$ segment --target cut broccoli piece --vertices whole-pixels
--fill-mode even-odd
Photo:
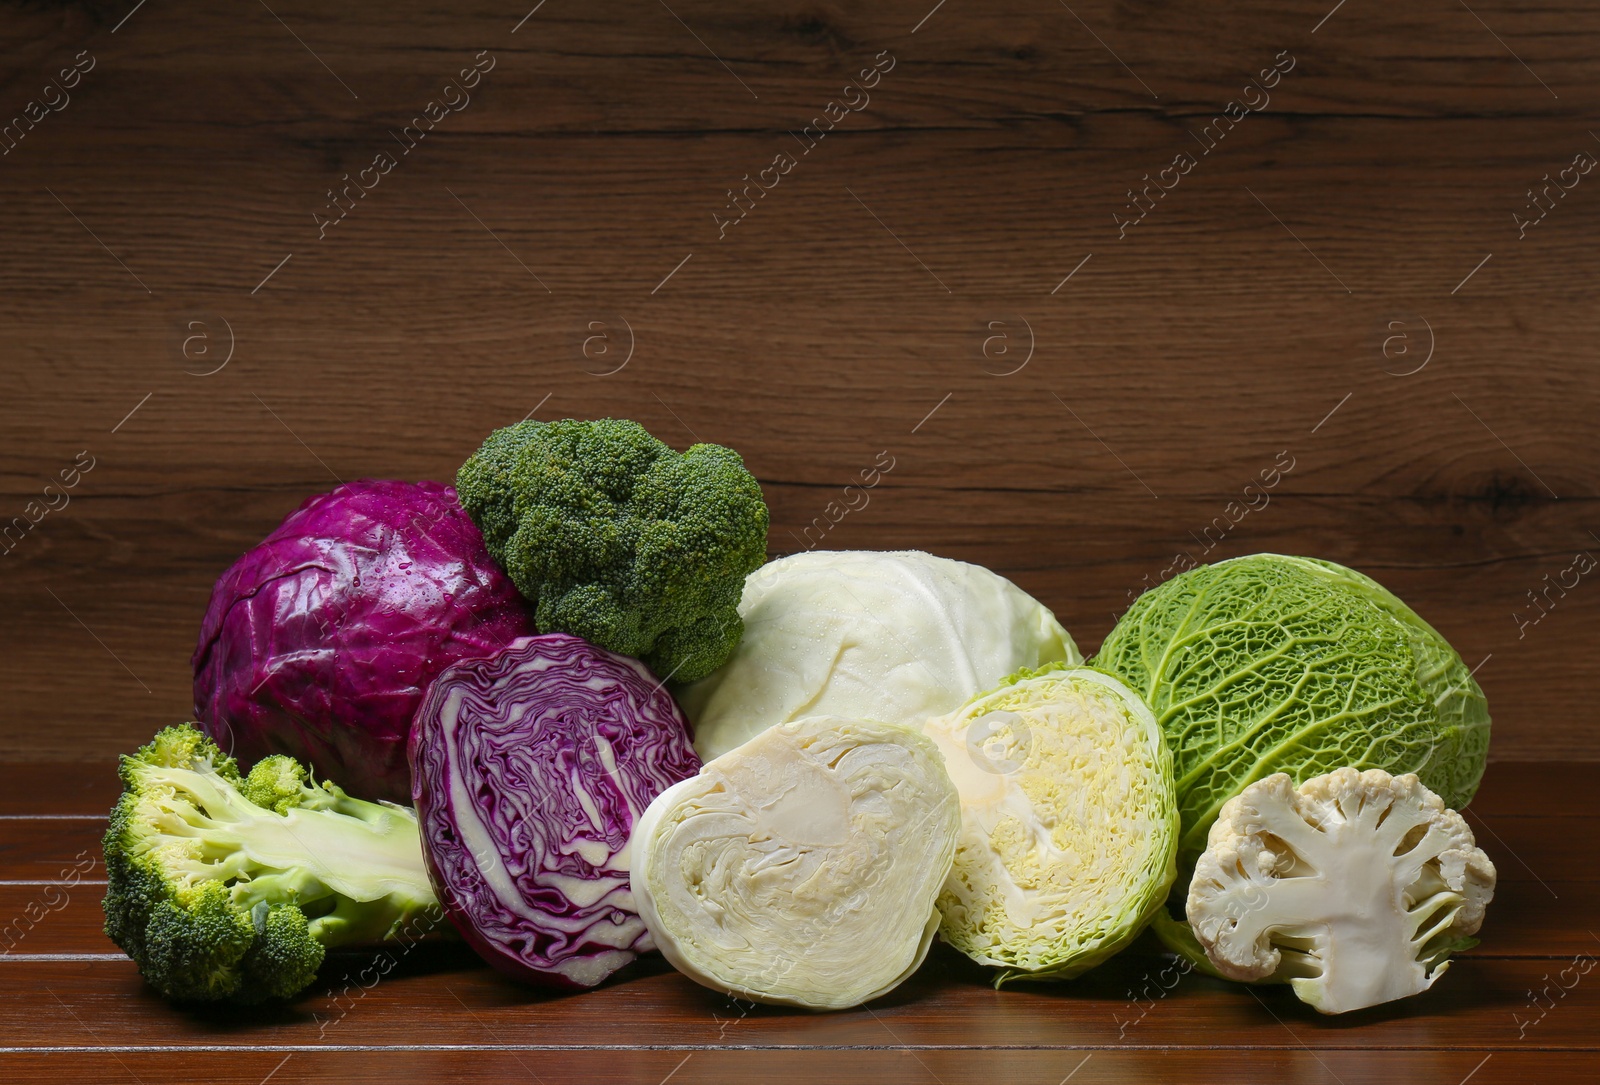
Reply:
[[[316,784],[301,764],[285,756],[267,757],[242,779],[235,761],[188,723],[166,728],[135,754],[121,758],[122,795],[112,812],[104,843],[108,888],[104,903],[107,935],[132,958],[150,985],[174,1001],[254,1002],[292,997],[312,982],[328,947],[390,939],[435,923],[440,913],[423,858],[415,815],[405,808],[350,798],[332,783]]]
[[[746,577],[765,561],[768,514],[759,485],[732,449],[702,442],[679,455],[632,420],[603,419],[594,421],[523,422],[494,432],[457,473],[458,500],[483,532],[489,550],[535,607],[539,631],[571,633],[609,650],[641,659],[662,677],[685,683],[705,676],[728,660],[744,629],[737,609]]]

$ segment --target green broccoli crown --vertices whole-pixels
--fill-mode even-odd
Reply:
[[[351,799],[337,788],[313,783],[304,767],[288,757],[267,757],[244,779],[234,761],[190,723],[164,729],[134,755],[122,757],[120,773],[125,789],[112,813],[104,842],[108,887],[104,904],[107,935],[132,958],[150,984],[171,1000],[255,1002],[293,996],[313,981],[328,947],[384,939],[438,906],[423,861],[415,818],[406,809]]]
[[[615,652],[640,658],[658,674],[684,683],[705,676],[728,659],[744,630],[737,610],[746,577],[765,561],[768,513],[759,485],[733,450],[713,444],[695,444],[679,455],[632,420],[604,419],[592,421],[523,422],[495,431],[457,473],[458,500],[483,532],[488,549],[535,608],[540,631],[570,633]]]

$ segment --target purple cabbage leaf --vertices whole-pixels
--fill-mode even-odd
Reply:
[[[700,768],[682,711],[644,665],[565,633],[521,638],[494,657],[458,662],[435,679],[419,709],[410,742],[415,801],[428,865],[442,905],[465,939],[495,968],[515,978],[553,987],[590,988],[654,947],[630,892],[630,838],[634,824],[655,796]]]
[[[287,754],[361,798],[408,803],[412,794],[405,745],[415,710],[432,678],[459,659],[493,654],[518,637],[535,632],[532,611],[486,550],[480,531],[458,504],[454,489],[439,483],[361,480],[308,499],[260,544],[239,558],[215,584],[193,659],[195,717],[221,748],[248,765],[270,754]]]

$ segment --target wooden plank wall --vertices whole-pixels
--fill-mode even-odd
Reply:
[[[214,577],[307,495],[360,476],[445,479],[490,429],[524,417],[631,415],[675,445],[702,439],[738,447],[768,491],[774,554],[794,551],[843,486],[885,452],[895,463],[863,507],[826,532],[828,548],[920,548],[993,566],[1045,600],[1090,650],[1134,592],[1185,551],[1201,559],[1272,549],[1353,563],[1390,584],[1457,644],[1490,695],[1499,758],[1596,758],[1593,577],[1572,572],[1577,554],[1595,550],[1596,252],[1600,175],[1559,171],[1600,148],[1594,125],[1600,8],[1580,2],[1380,5],[1057,0],[721,5],[699,0],[543,5],[532,13],[483,3],[132,5],[102,1],[0,8],[0,123],[49,95],[40,121],[0,158],[0,526],[26,514],[48,481],[84,462],[69,498],[0,555],[0,758],[102,760],[188,712],[188,654]],[[383,152],[395,159],[334,226],[327,193]],[[728,192],[784,154],[794,161],[731,227]],[[1289,464],[1264,507],[1230,525],[1228,504],[1274,462]],[[412,148],[396,134],[447,96],[442,119]],[[813,147],[795,135],[837,101],[846,115]],[[1207,554],[1203,531],[1220,517],[1228,532]],[[1551,177],[1542,218],[1526,193]]]

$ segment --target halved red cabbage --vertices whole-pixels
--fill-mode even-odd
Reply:
[[[515,978],[560,987],[592,987],[654,946],[630,892],[630,837],[634,824],[657,794],[700,770],[686,721],[676,703],[644,665],[564,633],[521,638],[494,657],[462,661],[446,669],[431,685],[417,713],[409,744],[416,806],[428,865],[442,906],[466,940],[495,968]]]
[[[411,789],[405,749],[412,716],[430,680],[456,659],[492,654],[516,638],[537,632],[532,612],[505,573],[490,558],[479,530],[458,504],[454,489],[441,483],[359,480],[307,500],[262,542],[235,561],[214,587],[193,659],[195,717],[224,750],[248,765],[269,754],[288,754],[358,797],[408,803]]]

